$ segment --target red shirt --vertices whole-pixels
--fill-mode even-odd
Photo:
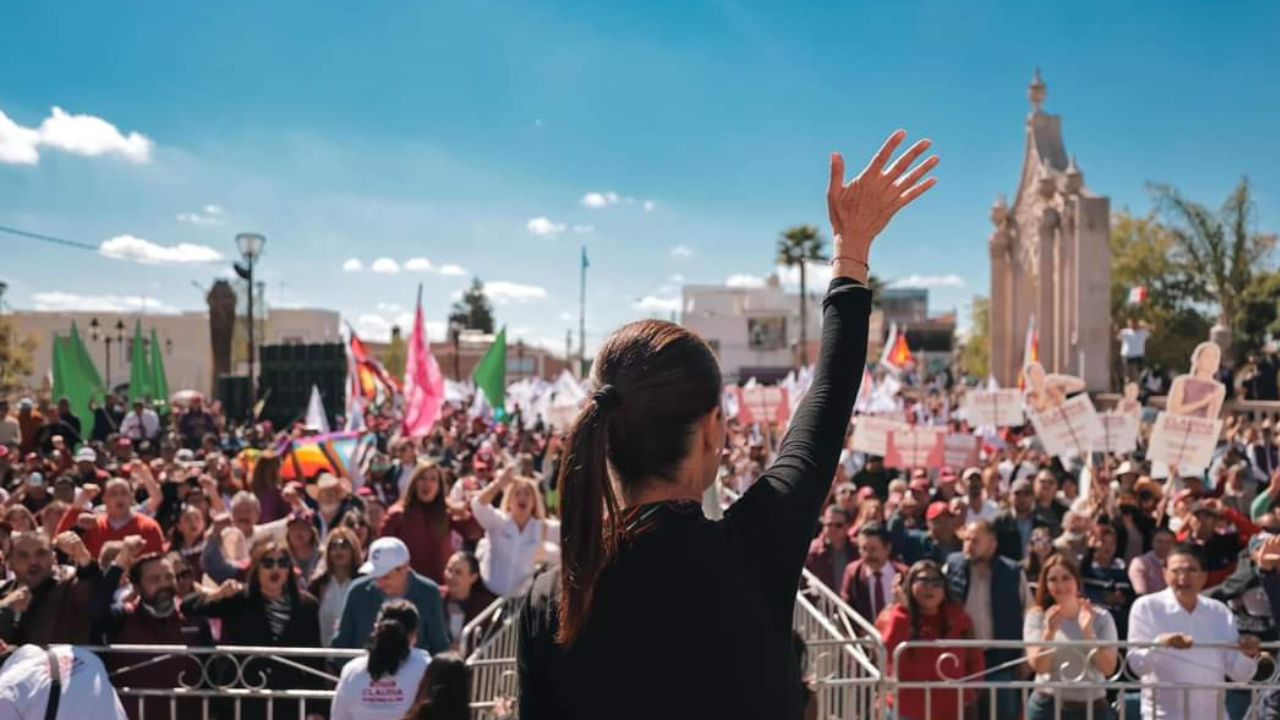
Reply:
[[[113,527],[105,513],[96,515],[94,527],[84,534],[83,539],[85,546],[96,561],[99,556],[103,545],[110,541],[123,541],[127,536],[138,535],[144,539],[144,554],[165,553],[166,543],[161,528],[155,520],[134,511],[127,523],[118,529]],[[55,533],[60,533],[74,528],[81,511],[74,507],[70,507],[59,523]]]
[[[964,717],[959,691],[954,689],[942,689],[946,680],[956,680],[980,674],[986,669],[982,648],[911,647],[902,651],[897,657],[901,663],[896,676],[902,682],[939,682],[939,686],[903,688],[889,701],[900,717],[923,718],[934,720],[959,720]],[[944,603],[940,612],[920,617],[919,641],[943,639],[973,639],[973,622],[961,605],[949,601]],[[876,623],[887,651],[891,673],[897,646],[912,639],[911,619],[905,606],[896,603],[882,613]],[[963,699],[963,705],[971,704],[977,697],[977,689],[965,689]],[[945,675],[939,673],[939,662],[944,654],[954,655],[955,661],[949,658],[940,664]],[[945,617],[947,629],[944,638],[941,631]],[[929,694],[929,711],[926,713],[926,694]]]

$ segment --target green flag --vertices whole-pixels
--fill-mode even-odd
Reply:
[[[91,431],[93,420],[89,404],[95,390],[93,380],[85,371],[74,345],[74,339],[70,337],[54,335],[52,368],[53,374],[53,394],[55,402],[65,397],[69,402],[72,412],[81,422],[81,431],[86,434]]]
[[[507,359],[505,325],[489,349],[474,369],[473,377],[477,386],[484,394],[495,415],[500,420],[505,417],[505,384]]]
[[[70,397],[73,412],[80,419],[82,433],[86,438],[91,436],[95,421],[90,405],[91,400],[100,403],[104,402],[107,390],[78,331],[76,323],[72,321],[71,334],[67,341],[66,349],[74,360],[81,375],[88,384],[88,397]]]
[[[152,388],[159,404],[167,404],[170,393],[162,354],[155,329],[153,327],[150,334],[151,358],[151,368],[154,375],[152,384]]]
[[[142,330],[140,320],[135,324],[135,331],[132,339],[130,385],[129,393],[131,402],[142,402],[148,395],[154,398],[155,392],[152,386],[153,376],[143,344]]]

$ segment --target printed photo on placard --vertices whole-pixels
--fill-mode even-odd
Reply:
[[[1025,366],[1024,371],[1026,386],[1023,395],[1026,407],[1036,412],[1043,414],[1064,404],[1069,396],[1084,389],[1085,385],[1083,380],[1076,377],[1053,373],[1046,373],[1042,365],[1034,362]]]
[[[1221,350],[1217,344],[1212,342],[1204,342],[1196,347],[1191,357],[1191,368],[1188,374],[1175,377],[1168,396],[1166,409],[1170,414],[1188,417],[1214,419],[1219,416],[1226,394],[1225,386],[1215,378],[1221,364]]]
[[[1221,350],[1215,343],[1207,342],[1199,344],[1192,353],[1190,372],[1174,379],[1167,401],[1166,410],[1159,414],[1153,426],[1148,454],[1151,459],[1185,471],[1189,467],[1207,467],[1213,459],[1213,454],[1221,434],[1223,422],[1218,417],[1225,399],[1225,386],[1215,379],[1221,360]]]
[[[1084,457],[1091,451],[1097,438],[1103,434],[1102,424],[1090,398],[1087,394],[1080,394],[1040,411],[1029,409],[1027,413],[1046,452],[1059,458]]]
[[[962,406],[964,417],[971,427],[1015,427],[1023,425],[1025,421],[1022,405],[1022,397],[1020,391],[1015,388],[999,388],[997,389],[972,389],[965,392]]]

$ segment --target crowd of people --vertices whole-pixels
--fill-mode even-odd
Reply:
[[[248,686],[268,690],[334,689],[324,676],[342,672],[335,703],[307,701],[307,717],[460,718],[456,686],[466,669],[441,670],[447,682],[417,681],[462,648],[464,629],[499,599],[519,594],[538,568],[557,561],[559,525],[546,506],[559,453],[558,438],[546,429],[480,421],[449,409],[430,436],[411,439],[376,430],[358,482],[329,473],[285,481],[288,440],[314,433],[301,425],[276,433],[267,423],[245,426],[228,423],[218,406],[197,398],[183,408],[139,402],[127,413],[113,396],[94,415],[92,430],[63,403],[0,400],[0,640],[13,653],[29,647],[159,645],[371,649],[368,661],[250,659],[240,669]],[[193,666],[177,657],[142,664],[137,654],[102,652],[101,658],[117,685],[154,689],[179,688]],[[297,700],[241,701],[240,718],[297,713]],[[168,717],[172,709],[167,698],[145,700],[145,717]],[[377,662],[379,643],[389,642],[402,657]],[[208,667],[217,685],[220,671],[215,662]],[[131,718],[144,708],[125,702]]]
[[[394,660],[315,661],[316,668],[339,674],[338,698],[376,697],[401,718],[428,698],[405,684],[460,647],[464,628],[498,600],[522,596],[539,570],[560,563],[557,478],[565,437],[538,421],[494,422],[448,406],[432,435],[411,439],[379,430],[360,483],[330,474],[285,482],[281,439],[308,435],[306,427],[237,426],[197,399],[183,408],[138,403],[126,413],[114,397],[98,410],[89,434],[66,406],[24,399],[0,403],[0,639],[10,648],[127,644],[304,648],[397,648]],[[1028,431],[1010,430],[985,441],[979,464],[964,468],[889,468],[881,457],[845,450],[807,559],[808,569],[875,625],[903,682],[966,677],[1087,681],[1079,691],[1018,693],[931,689],[929,718],[962,717],[967,708],[1001,718],[1109,717],[1111,700],[1099,683],[1127,665],[1135,676],[1194,677],[1206,667],[1241,682],[1261,675],[1259,643],[1280,639],[1280,449],[1272,422],[1231,415],[1213,463],[1202,475],[1156,478],[1142,456],[1067,463],[1044,454]],[[718,486],[741,492],[771,463],[783,429],[729,423]],[[136,688],[175,688],[187,666],[174,658],[133,670],[138,655],[102,653],[116,683]],[[1234,652],[1200,650],[1192,663],[1163,653],[1109,650],[1070,660],[1042,644],[1066,640],[1147,642],[1178,649],[1227,642]],[[254,659],[243,668],[253,682],[270,689],[320,689],[327,685],[303,664]],[[1015,641],[951,654],[951,667],[938,664],[946,643],[893,651],[902,643],[949,639]],[[903,690],[895,699],[898,718],[925,718],[925,691]],[[910,416],[943,422],[938,390],[904,409]],[[1158,699],[1188,717],[1213,699],[1192,694]],[[245,718],[285,711],[283,705],[245,702]],[[342,718],[336,703],[307,703],[309,716]],[[168,701],[147,700],[146,717],[166,717]],[[1237,718],[1241,700],[1228,694],[1227,707]],[[352,694],[352,682],[383,691]],[[101,433],[104,416],[117,430]]]
[[[927,693],[931,718],[965,717],[966,711],[999,718],[1112,717],[1111,701],[1101,681],[1118,675],[1127,661],[1129,677],[1195,683],[1272,678],[1274,658],[1259,667],[1260,645],[1280,639],[1280,475],[1275,424],[1234,414],[1226,416],[1224,434],[1207,471],[1161,477],[1144,457],[1143,442],[1131,457],[1103,456],[1065,462],[1042,451],[1030,430],[1012,429],[985,438],[979,464],[964,468],[887,468],[883,458],[846,451],[805,566],[876,626],[892,658],[900,644],[914,641],[898,657],[897,677],[904,681],[979,679],[997,683],[1034,678],[1041,683],[1079,682],[1080,690],[1030,691],[1024,708],[1020,691],[904,690],[896,697],[898,717],[924,718]],[[1152,717],[1214,716],[1223,701],[1212,691],[1169,692],[1143,698]],[[1129,642],[1134,649],[1126,654],[1111,650],[1071,655],[1039,643],[1068,641]],[[1243,718],[1249,694],[1232,692],[1225,697],[1229,718]],[[926,642],[949,640],[996,641],[983,651]],[[1264,693],[1262,717],[1277,717],[1276,698]],[[1137,648],[1143,644],[1196,649],[1174,654]],[[969,431],[962,421],[951,419],[954,431]],[[1209,643],[1233,648],[1199,649]]]

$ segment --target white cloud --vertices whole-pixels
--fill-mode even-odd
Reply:
[[[653,212],[656,208],[656,203],[651,200],[645,200],[642,205],[645,212]]]
[[[683,245],[677,245],[669,250],[671,257],[679,259],[687,259],[693,255],[693,250],[687,246]]]
[[[582,225],[574,225],[572,228],[573,232],[577,234],[588,234],[594,232],[594,226],[589,224],[584,224]]]
[[[547,297],[547,292],[543,287],[505,281],[492,281],[484,283],[484,290],[486,295],[497,304],[505,304],[511,301],[524,302],[532,300],[543,299]]]
[[[559,314],[558,319],[564,322],[570,322],[575,320],[575,316],[570,313],[566,311]]]
[[[362,261],[357,258],[348,258],[343,264],[341,269],[345,272],[361,272],[364,268]]]
[[[532,234],[544,237],[554,237],[565,231],[566,225],[562,223],[557,223],[545,217],[536,217],[529,220],[526,224],[526,229]]]
[[[99,247],[100,254],[116,259],[128,260],[145,264],[192,264],[217,262],[223,259],[219,252],[207,246],[185,243],[169,246],[164,246],[129,235],[121,235],[102,242]]]
[[[56,291],[32,294],[36,310],[54,312],[95,312],[128,313],[143,312],[161,314],[175,314],[179,312],[178,308],[155,299],[138,296],[126,296],[110,294],[98,295],[90,295]]]
[[[406,271],[417,272],[428,272],[432,270],[433,266],[429,259],[421,257],[417,257],[406,260],[403,266]]]
[[[4,112],[0,110],[0,164],[33,165],[38,164],[39,156],[37,147],[39,142],[39,132],[19,125],[8,117]]]
[[[961,277],[955,274],[935,275],[927,275],[913,274],[894,281],[889,286],[897,288],[939,288],[943,287],[956,288],[964,287],[966,283]]]
[[[135,131],[125,135],[114,125],[96,116],[70,114],[55,106],[37,129],[23,127],[0,112],[0,163],[34,165],[39,162],[39,148],[43,146],[78,155],[91,157],[113,154],[133,163],[150,163],[153,141]]]
[[[396,303],[389,303],[384,301],[377,304],[378,311],[383,313],[394,314],[405,312],[404,308],[400,305]]]
[[[833,277],[832,268],[829,263],[809,261],[806,265],[806,290],[812,292],[825,289]],[[800,282],[800,271],[799,266],[788,266],[780,265],[775,269],[781,284],[789,288],[798,289]]]
[[[580,200],[580,204],[587,208],[599,209],[615,205],[623,199],[615,192],[609,191],[607,192],[589,192],[583,195]]]
[[[131,162],[147,164],[150,160],[153,141],[135,131],[125,135],[111,123],[93,115],[72,115],[55,106],[51,111],[51,115],[43,121],[39,129],[40,144],[74,154],[92,157],[107,154],[116,154]]]
[[[669,314],[680,310],[681,302],[680,298],[664,298],[651,295],[642,298],[633,303],[633,308],[645,312]]]
[[[672,283],[679,285],[685,283],[685,277],[681,274],[677,273],[669,276],[668,280]]]
[[[225,210],[220,206],[214,204],[204,205],[202,211],[186,212],[181,213],[176,216],[177,221],[190,224],[210,226],[213,225],[219,225],[225,222]]]
[[[737,288],[759,288],[765,286],[765,279],[760,277],[747,274],[735,274],[728,277],[725,282],[725,286]]]
[[[374,260],[370,267],[373,272],[385,274],[396,274],[400,272],[400,266],[395,260],[386,257],[382,257]]]
[[[438,270],[439,274],[445,276],[463,276],[467,274],[466,270],[460,266],[455,264],[442,265]]]

